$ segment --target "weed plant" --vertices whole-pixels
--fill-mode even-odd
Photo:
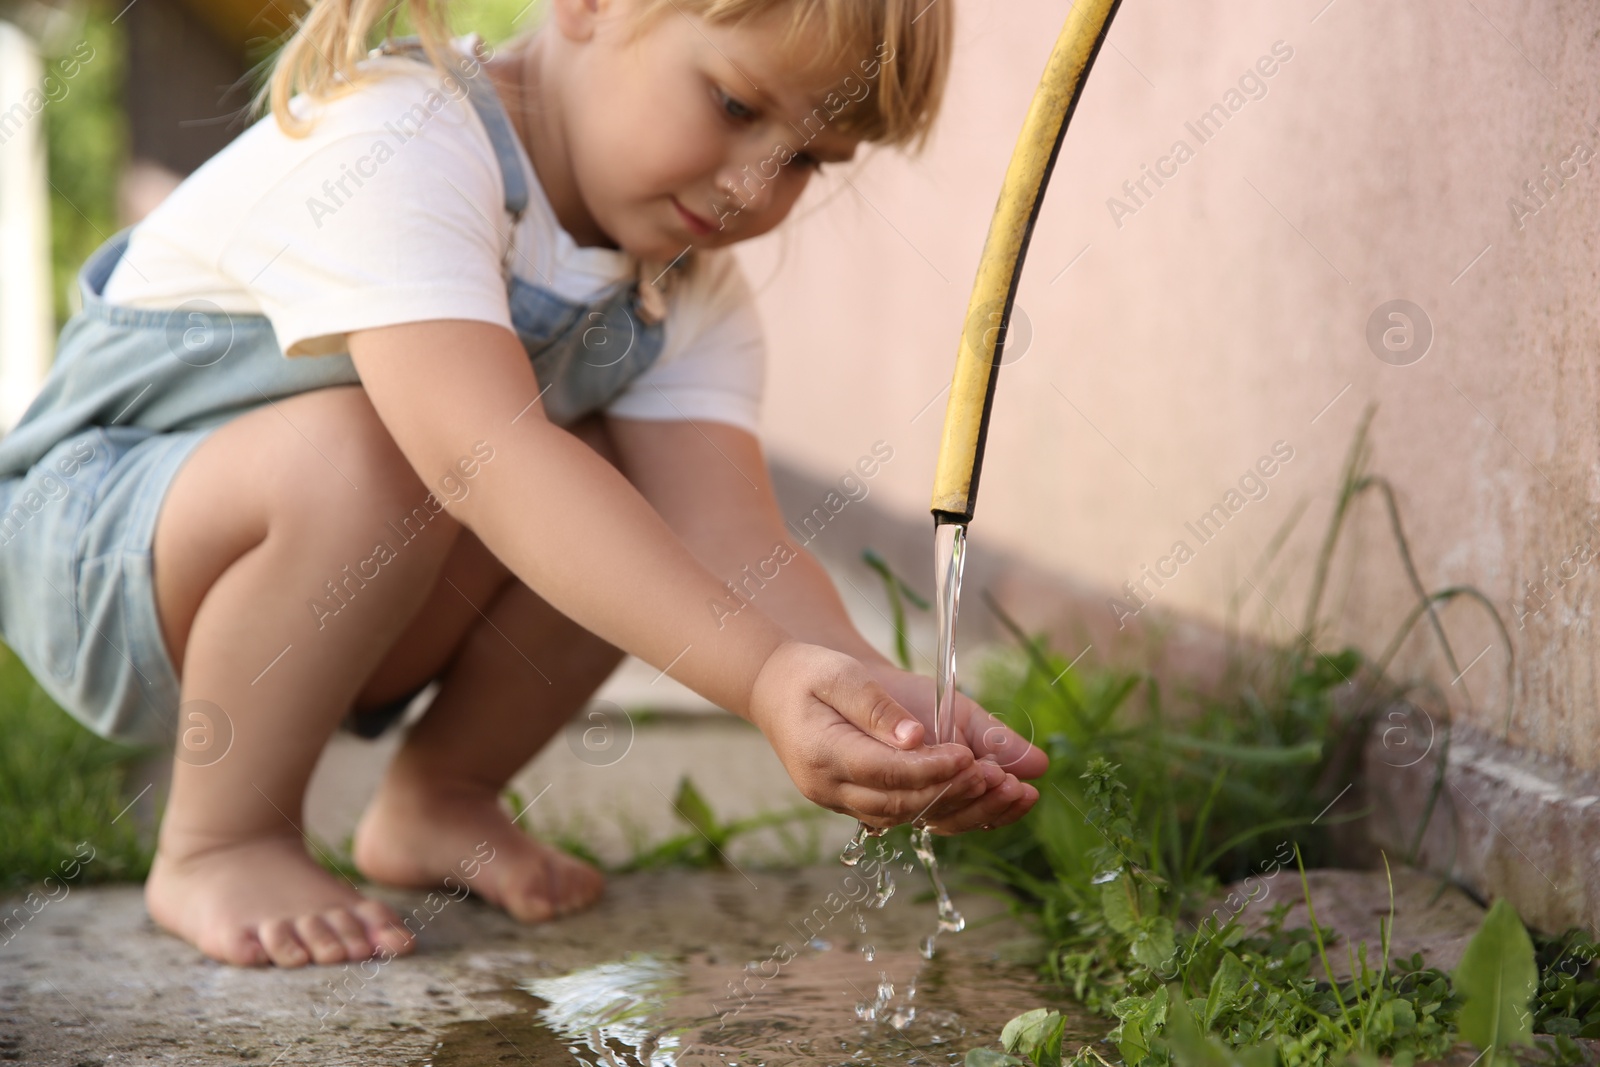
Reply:
[[[607,864],[581,835],[561,830],[547,835],[553,843],[612,875],[670,868],[705,869],[730,869],[733,865],[728,853],[737,839],[752,837],[769,830],[776,836],[779,854],[755,865],[793,867],[816,862],[820,854],[820,835],[816,824],[828,814],[812,805],[727,820],[717,816],[689,776],[682,776],[671,804],[676,818],[686,829],[655,843],[637,842],[631,856],[619,864]],[[507,800],[513,810],[521,811],[528,807],[517,793],[508,791]],[[529,833],[537,832],[526,815],[518,824]]]
[[[1334,827],[1367,814],[1344,791],[1359,778],[1360,751],[1377,714],[1416,692],[1390,678],[1390,664],[1407,637],[1425,622],[1453,676],[1462,671],[1438,615],[1438,606],[1460,598],[1483,606],[1502,637],[1510,676],[1510,640],[1491,604],[1470,586],[1427,590],[1414,565],[1391,484],[1367,471],[1369,408],[1346,459],[1331,520],[1316,557],[1305,615],[1289,643],[1241,654],[1221,695],[1170,698],[1151,674],[1107,668],[1076,668],[989,603],[1018,646],[980,671],[976,699],[1051,756],[1037,805],[1026,819],[997,831],[951,839],[946,852],[957,869],[997,881],[1040,939],[1044,974],[1108,1020],[1108,1040],[1127,1064],[1326,1064],[1381,1057],[1397,1065],[1441,1057],[1464,1038],[1485,1050],[1484,1063],[1546,1032],[1535,1055],[1550,1062],[1582,1062],[1572,1037],[1600,1027],[1600,979],[1593,964],[1600,946],[1575,938],[1543,950],[1566,969],[1536,972],[1533,945],[1510,906],[1497,904],[1453,975],[1425,966],[1420,956],[1393,960],[1386,920],[1374,968],[1364,947],[1341,946],[1350,977],[1330,981],[1334,931],[1317,925],[1303,870],[1336,863]],[[1372,495],[1382,504],[1414,601],[1394,636],[1375,657],[1352,645],[1332,652],[1318,646],[1331,561],[1354,502]],[[970,1065],[1063,1062],[1061,1018],[1041,1009],[1014,1019],[1003,1040],[1006,1051],[973,1050]],[[1285,930],[1286,904],[1246,911],[1280,877],[1307,900],[1310,926]],[[1431,789],[1405,858],[1413,858],[1443,787],[1450,729],[1439,723]],[[1266,566],[1292,531],[1293,518],[1271,543]],[[1104,1063],[1100,1052],[1086,1048],[1066,1059]],[[897,607],[904,585],[895,579],[889,591]],[[1215,905],[1225,883],[1236,889]]]

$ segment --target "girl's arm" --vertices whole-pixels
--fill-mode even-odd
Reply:
[[[572,435],[548,422],[536,400],[540,390],[521,344],[505,329],[468,320],[418,323],[357,332],[350,336],[351,354],[371,402],[407,459],[442,500],[449,500],[438,486],[481,441],[494,450],[494,460],[482,465],[463,500],[447,503],[452,516],[474,531],[502,562],[551,604],[594,633],[660,667],[719,705],[747,717],[750,694],[763,663],[791,635],[764,615],[754,612],[718,630],[701,606],[721,589],[619,472]]]
[[[457,467],[481,442],[494,450],[492,462],[482,463],[465,496],[446,505],[521,580],[559,610],[599,636],[658,667],[717,704],[806,747],[806,752],[779,753],[807,796],[820,804],[886,822],[903,821],[943,790],[959,792],[984,779],[964,746],[919,747],[924,729],[851,659],[799,643],[762,611],[747,609],[720,627],[705,604],[726,591],[619,472],[575,437],[545,420],[534,374],[519,341],[504,327],[473,321],[430,321],[352,332],[350,352],[373,406],[407,459],[430,488],[460,482]],[[890,777],[872,778],[888,745],[898,750]]]
[[[607,424],[629,479],[708,570],[737,587],[739,598],[724,589],[705,609],[727,627],[756,607],[802,640],[844,652],[866,665],[870,674],[927,726],[932,724],[933,680],[901,671],[869,644],[851,621],[829,575],[815,557],[798,545],[781,517],[758,438],[727,423],[610,418]],[[1017,778],[1039,777],[1049,765],[1045,754],[966,697],[958,693],[953,734],[981,758],[988,757]],[[961,805],[938,804],[935,828],[961,830],[980,825],[1003,825],[1021,817],[1038,797],[1034,788],[1014,782],[1007,786],[1010,804],[995,792]]]
[[[729,627],[755,606],[801,640],[839,650],[870,666],[892,666],[855,628],[829,576],[815,557],[800,546],[782,520],[759,441],[754,435],[726,423],[608,418],[607,425],[629,479],[701,563],[719,579],[736,584],[738,598],[723,585],[703,610]]]

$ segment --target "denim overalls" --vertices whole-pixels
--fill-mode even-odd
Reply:
[[[180,465],[214,428],[265,403],[314,389],[360,383],[349,355],[285,357],[265,316],[226,313],[199,300],[172,310],[112,306],[100,294],[128,243],[127,229],[100,246],[78,274],[83,308],[65,325],[47,382],[16,428],[0,440],[0,634],[53,699],[97,734],[133,743],[172,744],[179,703],[179,682],[161,636],[152,577],[152,543],[160,504]],[[561,426],[601,409],[659,357],[663,341],[660,295],[624,279],[587,303],[574,302],[516,276],[508,263],[506,271],[511,317],[541,385],[546,415]],[[505,208],[514,229],[530,196],[517,138],[490,82],[462,71],[462,81],[494,147],[504,180]],[[413,50],[411,42],[391,42],[388,51]]]

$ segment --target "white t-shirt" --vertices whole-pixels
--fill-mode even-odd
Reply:
[[[127,249],[103,294],[111,304],[165,309],[202,299],[227,312],[264,314],[288,357],[345,352],[349,331],[431,319],[470,319],[512,327],[503,270],[512,234],[493,144],[463,88],[419,60],[384,55],[363,64],[377,76],[361,79],[353,90],[319,105],[302,97],[291,102],[296,115],[318,116],[309,136],[291,139],[267,115],[195,172],[134,229]],[[752,292],[732,253],[698,249],[696,267],[675,278],[668,291],[663,353],[607,407],[608,413],[632,419],[712,419],[756,432],[764,381],[764,342]],[[579,246],[561,227],[521,145],[517,155],[528,181],[531,199],[516,232],[512,268],[520,278],[580,301],[640,272],[638,260],[621,250]]]

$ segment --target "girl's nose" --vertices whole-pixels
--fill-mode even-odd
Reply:
[[[772,204],[774,197],[774,184],[783,178],[775,159],[763,159],[739,159],[728,164],[718,171],[715,180],[717,192],[727,197],[731,209],[735,211],[757,213],[762,212]]]

